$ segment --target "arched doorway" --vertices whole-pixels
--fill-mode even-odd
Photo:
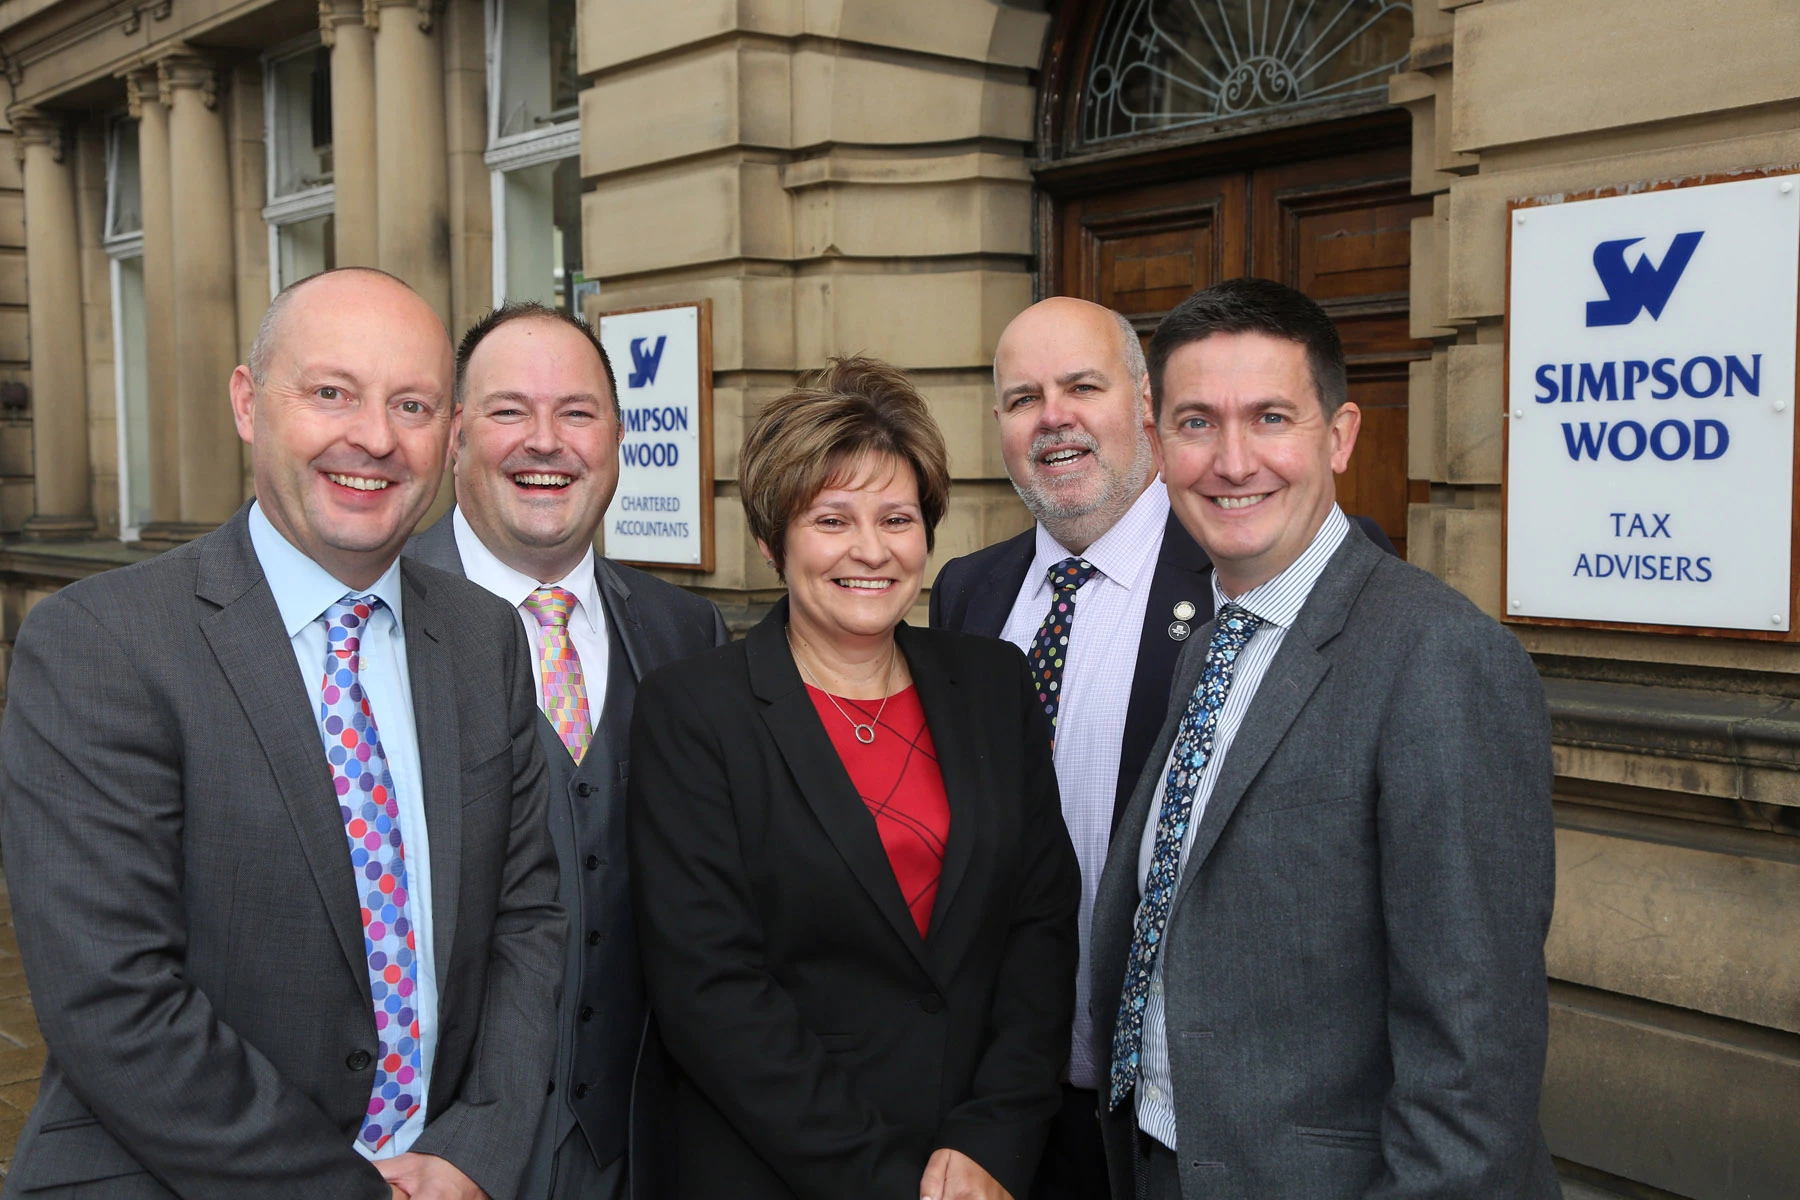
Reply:
[[[1412,32],[1411,4],[1379,0],[1063,0],[1056,13],[1041,78],[1037,175],[1041,200],[1038,227],[1042,291],[1090,298],[1127,314],[1145,336],[1179,299],[1220,279],[1249,274],[1278,279],[1318,299],[1339,325],[1349,362],[1350,396],[1364,411],[1363,433],[1338,495],[1346,511],[1373,516],[1404,553],[1408,500],[1426,500],[1407,480],[1408,365],[1429,357],[1430,343],[1409,336],[1410,222],[1432,207],[1410,193],[1410,119],[1387,103],[1387,78],[1404,66]]]

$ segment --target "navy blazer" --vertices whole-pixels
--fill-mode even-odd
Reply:
[[[1212,619],[1211,560],[1171,511],[1168,518],[1146,608],[1123,735],[1112,825],[1116,829],[1166,714],[1176,661],[1185,642],[1170,635],[1174,606],[1186,600],[1196,609],[1185,625],[1196,631]],[[944,564],[929,594],[930,626],[993,637],[1000,637],[1035,554],[1035,525],[1019,535]],[[1394,555],[1396,549],[1372,518],[1352,517],[1372,543]]]

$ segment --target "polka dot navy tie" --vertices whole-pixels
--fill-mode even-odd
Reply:
[[[1188,701],[1170,758],[1144,892],[1134,920],[1134,932],[1114,1030],[1108,1110],[1116,1110],[1131,1091],[1140,1076],[1143,1020],[1161,940],[1179,880],[1182,854],[1196,792],[1213,750],[1218,718],[1233,680],[1237,658],[1263,620],[1239,606],[1228,603],[1218,615],[1199,684]]]
[[[1075,612],[1076,593],[1098,570],[1092,564],[1078,557],[1070,557],[1050,567],[1047,573],[1053,596],[1049,611],[1041,625],[1028,654],[1033,677],[1038,689],[1038,699],[1051,723],[1053,748],[1060,704],[1062,679]]]
[[[360,679],[360,643],[372,614],[383,603],[373,595],[347,595],[323,614],[329,642],[320,699],[320,717],[326,752],[360,889],[361,917],[379,1047],[371,1096],[358,1141],[370,1149],[380,1149],[420,1107],[421,1060],[416,1002],[416,938],[409,915],[408,879],[395,788],[374,716]]]

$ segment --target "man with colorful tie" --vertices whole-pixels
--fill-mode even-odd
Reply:
[[[349,268],[298,282],[275,299],[229,389],[238,430],[252,450],[256,498],[216,531],[149,562],[75,583],[40,603],[19,631],[0,741],[0,822],[19,941],[49,1054],[39,1095],[6,1180],[5,1196],[409,1200],[512,1200],[556,1043],[551,1018],[566,925],[545,817],[547,788],[526,642],[506,606],[464,581],[398,557],[437,489],[451,424],[452,353],[442,322],[403,282],[376,271]]]
[[[1176,660],[1192,632],[1212,618],[1209,558],[1171,513],[1151,438],[1147,372],[1139,336],[1126,318],[1095,303],[1053,296],[1024,311],[1003,331],[994,356],[995,410],[1002,453],[1011,480],[1037,522],[1031,530],[943,565],[930,592],[932,625],[1006,639],[1027,653],[1051,729],[1064,818],[1081,864],[1083,883],[1076,1013],[1064,1102],[1028,1200],[1106,1200],[1109,1190],[1097,1116],[1105,1065],[1092,1054],[1087,992],[1092,904],[1112,835],[1165,717]],[[1392,548],[1374,521],[1354,517],[1377,545]]]
[[[638,680],[652,669],[724,643],[727,631],[712,602],[595,554],[593,539],[618,483],[622,420],[611,364],[589,326],[555,309],[523,301],[500,307],[469,330],[459,348],[454,452],[457,507],[411,542],[406,553],[477,583],[513,606],[532,646],[543,719],[537,723],[551,778],[550,828],[562,870],[562,900],[572,929],[564,962],[557,1059],[541,1088],[550,1099],[535,1135],[521,1200],[649,1200],[659,1194],[657,1163],[666,1075],[646,1011],[629,890],[625,846],[626,739]]]
[[[1553,1200],[1560,1192],[1536,1116],[1548,1026],[1543,944],[1553,903],[1550,726],[1539,677],[1517,640],[1436,578],[1377,550],[1336,506],[1334,477],[1347,469],[1360,423],[1336,330],[1317,304],[1277,282],[1238,278],[1194,294],[1163,319],[1148,352],[1156,428],[1173,511],[1212,558],[1215,621],[1197,631],[1176,667],[1173,707],[1118,828],[1099,886],[1093,916],[1093,1054],[1105,1069],[1102,1127],[1114,1196],[1153,1200],[1362,1200]]]

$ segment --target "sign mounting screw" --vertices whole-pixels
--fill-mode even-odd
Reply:
[[[1510,607],[1514,610],[1519,610],[1522,606],[1522,602],[1517,599],[1512,599],[1510,602]]]
[[[1524,212],[1520,212],[1515,215],[1516,224],[1523,225],[1526,220]]]
[[[1778,613],[1772,614],[1771,618],[1772,624],[1779,625],[1782,623],[1783,619],[1782,614]]]
[[[1794,189],[1793,181],[1783,181],[1779,186],[1779,190],[1784,196],[1792,193]]]

